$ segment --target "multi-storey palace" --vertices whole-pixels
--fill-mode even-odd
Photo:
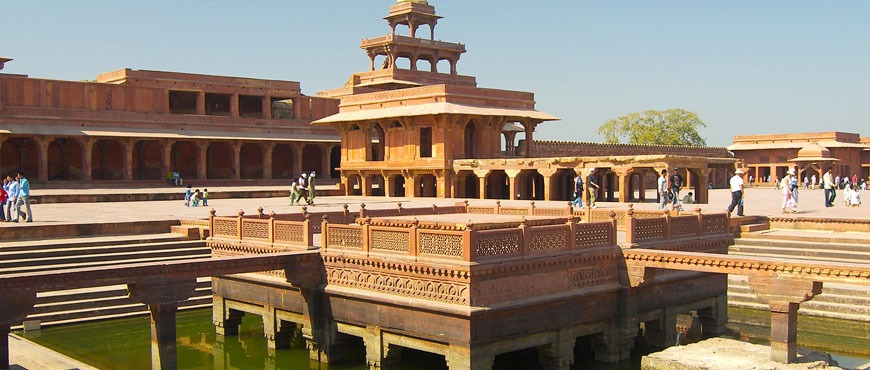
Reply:
[[[22,75],[0,74],[0,174],[6,175],[21,169],[37,182],[59,182],[159,181],[172,171],[178,171],[183,178],[200,180],[287,179],[304,171],[315,171],[328,178],[338,163],[338,138],[333,129],[309,125],[310,121],[336,113],[336,100],[303,96],[298,82],[229,77],[155,71],[122,69],[99,75],[96,82],[62,81],[32,78]],[[11,59],[0,57],[0,67]]]

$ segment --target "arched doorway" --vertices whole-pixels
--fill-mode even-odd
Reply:
[[[395,175],[390,177],[391,184],[390,191],[391,192],[390,196],[395,197],[406,197],[405,181],[405,177],[401,175]]]
[[[234,173],[233,169],[235,160],[233,150],[229,143],[225,142],[214,142],[208,146],[206,153],[206,179],[232,179]]]
[[[487,175],[486,182],[486,199],[510,199],[508,177],[504,170],[493,170]]]
[[[133,179],[140,180],[153,180],[162,179],[166,174],[161,174],[162,164],[162,146],[159,142],[151,140],[137,141],[133,148],[132,159],[132,173]]]
[[[358,196],[363,194],[363,189],[361,176],[355,174],[347,176],[347,187],[346,191],[347,195],[354,195]]]
[[[372,124],[370,131],[370,139],[369,156],[368,160],[373,161],[383,161],[385,153],[385,134],[383,128],[378,124]]]
[[[455,197],[460,198],[468,198],[475,199],[479,198],[479,178],[471,171],[460,171],[457,175],[457,188],[455,192]]]
[[[340,177],[340,172],[338,169],[341,165],[341,146],[334,146],[330,151],[330,170],[329,177],[334,179]]]
[[[83,180],[84,176],[83,165],[83,149],[81,143],[77,140],[66,138],[57,138],[49,144],[47,156],[48,176],[47,181],[70,181]]]
[[[518,195],[517,199],[530,200],[544,200],[544,179],[542,175],[535,170],[522,170],[518,176],[519,177],[517,183],[519,185],[519,189],[515,189]]]
[[[198,174],[197,170],[199,154],[199,148],[197,144],[191,141],[178,141],[173,144],[170,155],[170,171],[177,171],[182,178],[195,178]]]
[[[294,154],[292,148],[289,144],[278,144],[273,148],[272,155],[272,179],[295,179],[297,176],[293,172]]]
[[[420,175],[417,179],[417,187],[415,197],[437,197],[437,184],[436,177],[431,174]]]
[[[385,196],[385,190],[384,177],[381,175],[375,174],[368,177],[368,184],[371,189],[370,195],[375,196]]]
[[[302,154],[302,172],[309,173],[313,171],[317,173],[321,172],[322,166],[323,156],[321,148],[318,145],[308,144],[303,147]]]
[[[263,155],[261,145],[252,143],[246,143],[241,146],[239,158],[240,164],[240,178],[245,179],[263,179]]]
[[[107,181],[124,179],[124,158],[126,158],[123,145],[118,140],[97,140],[93,146],[91,154],[91,175],[93,180],[98,180]]]
[[[574,193],[576,172],[572,169],[566,169],[558,169],[550,181],[550,200],[562,200],[566,201],[575,199]]]
[[[39,158],[40,156],[39,147],[33,139],[25,137],[12,137],[3,142],[0,151],[0,173],[4,177],[11,174],[14,177],[20,169],[23,171],[32,179],[37,179],[39,170]]]

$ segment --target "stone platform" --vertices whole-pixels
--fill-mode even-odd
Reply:
[[[683,346],[677,346],[642,357],[641,370],[721,370],[742,369],[775,370],[828,369],[842,369],[827,353],[799,348],[797,360],[789,365],[770,360],[770,346],[758,345],[725,338],[712,338],[700,342]]]

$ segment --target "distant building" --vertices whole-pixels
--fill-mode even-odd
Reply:
[[[753,183],[762,183],[769,179],[782,179],[789,169],[796,169],[798,178],[802,181],[804,176],[811,178],[814,174],[818,179],[829,166],[835,176],[856,176],[866,179],[870,176],[870,137],[861,138],[857,133],[833,132],[815,133],[740,135],[734,137],[734,143],[728,148],[747,170],[745,177],[753,176]]]
[[[183,178],[190,180],[288,179],[302,172],[316,171],[327,179],[338,164],[338,135],[330,127],[310,126],[310,122],[337,112],[337,100],[301,95],[299,82],[140,70],[122,69],[99,75],[95,82],[64,81],[32,78],[22,75],[0,74],[0,174],[6,175],[21,169],[26,171],[31,179],[40,182],[105,182],[160,181],[171,171],[178,171]],[[11,59],[0,57],[0,67]]]

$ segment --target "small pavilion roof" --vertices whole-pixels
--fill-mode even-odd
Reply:
[[[521,119],[525,118],[544,121],[560,120],[560,118],[535,110],[485,107],[481,107],[444,102],[431,103],[355,111],[343,112],[312,122],[312,124],[320,124],[374,120],[384,118],[449,114],[483,116],[502,116],[515,119]]]

